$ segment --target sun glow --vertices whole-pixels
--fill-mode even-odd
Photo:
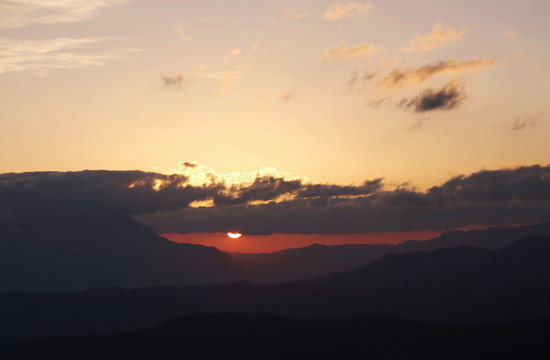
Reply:
[[[229,232],[228,231],[227,236],[231,238],[236,239],[242,236],[242,234],[237,232]]]

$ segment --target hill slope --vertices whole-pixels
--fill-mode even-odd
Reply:
[[[29,214],[0,222],[0,291],[31,291],[48,292],[71,291],[109,286],[137,287],[165,285],[175,285],[179,286],[234,281],[246,276],[246,272],[230,257],[214,248],[187,244],[177,244],[159,236],[147,227],[139,224],[127,216],[114,213],[89,212],[85,213]]]
[[[247,283],[186,287],[161,287],[126,290],[118,288],[89,290],[75,293],[57,294],[11,293],[0,294],[0,338],[8,342],[42,337],[48,335],[72,335],[134,330],[143,328],[179,315],[218,312],[229,312],[282,315],[300,317],[346,317],[365,313],[391,315],[413,320],[457,324],[509,321],[533,318],[550,318],[550,238],[526,238],[500,250],[493,251],[484,249],[465,247],[387,256],[369,265],[347,272],[323,276],[308,280],[272,285],[262,285]]]
[[[99,359],[103,360],[114,359],[213,359],[228,358],[251,359],[484,359],[540,359],[550,357],[550,349],[547,345],[547,337],[550,332],[550,320],[542,320],[500,324],[492,324],[458,327],[412,322],[383,316],[362,316],[346,319],[294,319],[282,317],[227,314],[213,314],[176,318],[143,331],[108,335],[73,338],[54,338],[23,344],[0,347],[0,357],[7,359]]]

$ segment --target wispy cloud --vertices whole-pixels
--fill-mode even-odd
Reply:
[[[283,13],[282,21],[287,21],[290,19],[301,19],[306,17],[310,14],[305,10],[301,10],[296,8],[286,8]]]
[[[169,89],[174,88],[180,90],[184,80],[184,75],[182,74],[176,74],[178,75],[170,76],[166,76],[162,77],[163,85],[164,88]]]
[[[502,37],[505,38],[512,39],[517,37],[517,35],[514,31],[510,30],[506,30],[502,32]]]
[[[535,125],[544,115],[546,111],[546,109],[544,109],[539,112],[534,114],[529,114],[521,116],[516,116],[513,124],[511,129],[515,131],[522,130],[529,126],[535,126]]]
[[[49,24],[75,22],[86,21],[97,15],[100,10],[104,8],[123,5],[131,1],[129,0],[11,0],[0,1],[0,28],[12,28],[25,26],[33,24]]]
[[[177,26],[174,29],[175,32],[183,39],[187,42],[191,42],[193,40],[192,39],[187,33],[187,25],[183,22],[178,22]]]
[[[495,58],[489,59],[473,59],[460,62],[455,59],[451,59],[446,61],[442,61],[438,63],[425,65],[419,68],[396,69],[378,80],[377,83],[380,87],[384,87],[389,89],[398,88],[408,84],[419,84],[423,83],[430,78],[437,75],[448,73],[455,73],[466,72],[491,67],[495,62]]]
[[[234,82],[236,80],[242,75],[248,71],[250,64],[245,63],[236,67],[232,70],[228,70],[224,72],[221,78],[222,87],[220,88],[219,93],[221,94],[225,93]]]
[[[343,3],[339,2],[329,7],[323,16],[326,19],[330,21],[335,21],[342,18],[349,18],[355,16],[367,16],[369,11],[372,7],[372,4],[367,2],[363,4],[353,2],[349,3]]]
[[[468,27],[458,31],[453,28],[446,26],[444,22],[440,22],[435,24],[431,32],[423,35],[417,34],[410,42],[408,46],[403,48],[404,51],[425,50],[431,50],[441,46],[447,43],[459,40],[468,30]]]
[[[412,108],[416,113],[438,110],[450,110],[454,109],[464,102],[466,98],[466,94],[464,90],[463,85],[457,77],[442,88],[438,90],[429,88],[425,90],[417,96],[411,99],[404,99],[397,105],[406,108]]]
[[[335,47],[329,49],[322,55],[320,59],[323,64],[330,59],[342,59],[360,56],[363,55],[369,55],[375,53],[381,49],[376,46],[363,43],[355,46],[349,47],[344,44],[341,44]]]
[[[224,61],[224,63],[228,63],[231,57],[234,57],[240,55],[242,50],[240,49],[242,48],[235,48],[232,52],[225,56]]]
[[[9,72],[20,71],[30,71],[38,75],[47,75],[51,70],[60,69],[75,69],[103,65],[110,59],[116,58],[123,53],[132,50],[128,49],[114,52],[106,52],[98,49],[98,47],[109,39],[103,38],[84,38],[80,39],[66,38],[58,38],[42,40],[25,40],[6,38],[0,40],[0,74]]]
[[[195,67],[193,71],[186,77],[183,72],[175,75],[167,76],[161,76],[162,87],[165,89],[172,89],[181,90],[185,82],[194,80],[199,77],[209,68],[209,64],[202,64]]]

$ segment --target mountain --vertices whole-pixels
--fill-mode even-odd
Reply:
[[[327,246],[317,244],[305,248],[285,250],[268,254],[249,254],[225,253],[212,247],[171,242],[125,215],[109,212],[57,209],[45,213],[27,212],[13,218],[3,216],[0,220],[0,291],[63,292],[105,287],[122,287],[129,288],[155,286],[178,286],[216,284],[234,281],[248,281],[265,284],[283,283],[330,273],[344,271],[368,264],[388,254],[395,254],[463,245],[470,245],[492,249],[500,248],[523,236],[532,235],[550,235],[550,224],[460,232],[449,232],[429,241],[410,241],[397,245],[349,245]]]
[[[50,335],[79,335],[141,329],[180,315],[219,312],[233,312],[251,314],[266,314],[310,318],[326,317],[339,318],[363,314],[384,314],[412,320],[452,324],[470,324],[482,322],[498,322],[550,317],[550,238],[530,237],[515,242],[511,245],[498,250],[462,247],[387,256],[368,265],[349,271],[284,284],[264,285],[241,282],[219,285],[183,287],[158,287],[127,290],[119,288],[89,290],[80,292],[55,294],[13,293],[0,294],[0,339],[6,342],[34,339]]]
[[[150,229],[121,214],[100,212],[53,212],[49,214],[28,214],[0,221],[0,291],[28,291],[49,292],[72,291],[109,286],[137,287],[167,285],[181,286],[197,284],[230,282],[248,276],[246,271],[228,255],[214,248],[187,244],[177,244],[157,235]]]
[[[418,251],[425,251],[462,246],[470,246],[495,250],[511,244],[515,240],[530,236],[550,236],[550,222],[541,224],[506,228],[500,227],[490,228],[486,230],[456,231],[449,231],[433,239],[424,241],[407,241],[396,245],[374,244],[335,245],[331,246],[316,244],[304,248],[288,249],[271,253],[253,254],[235,253],[228,254],[256,276],[250,279],[258,283],[272,284],[297,280],[335,272],[341,272],[365,265],[379,259],[388,254],[400,254]]]
[[[550,349],[547,342],[550,331],[550,320],[536,320],[498,324],[486,324],[460,327],[414,322],[383,316],[361,316],[344,319],[296,319],[284,317],[260,315],[212,314],[178,317],[145,330],[133,332],[71,338],[50,338],[29,343],[0,346],[0,358],[13,360],[20,359],[98,359],[105,360],[172,359],[176,358],[195,359],[218,359],[222,358],[255,359],[452,359],[541,359],[550,357]]]

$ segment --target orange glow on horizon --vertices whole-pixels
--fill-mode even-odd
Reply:
[[[397,244],[409,240],[427,240],[438,236],[445,231],[426,230],[421,231],[401,232],[362,233],[356,234],[285,234],[277,233],[269,235],[249,235],[242,237],[236,242],[234,238],[230,238],[230,233],[193,233],[186,234],[176,233],[166,233],[161,235],[174,242],[195,244],[215,247],[220,250],[230,252],[255,253],[266,253],[278,251],[290,248],[295,248],[306,247],[316,243],[327,245],[358,244]]]

